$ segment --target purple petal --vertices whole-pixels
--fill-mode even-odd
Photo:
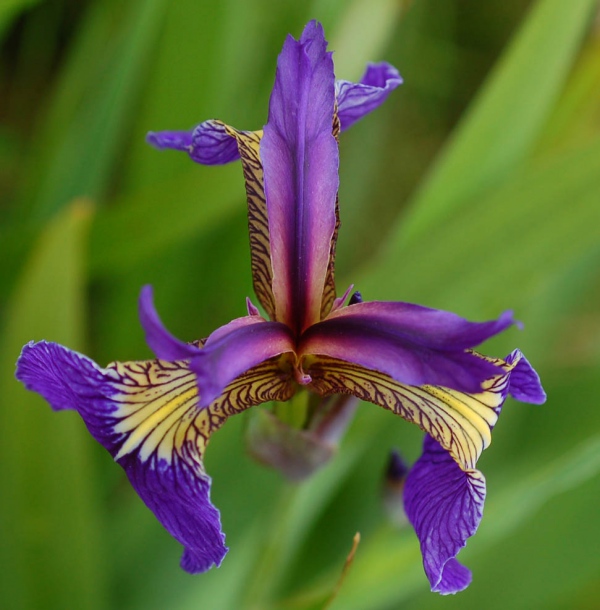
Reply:
[[[546,400],[546,394],[541,384],[539,376],[519,349],[515,350],[505,359],[508,364],[512,364],[517,359],[517,363],[510,373],[509,388],[509,392],[512,397],[519,401],[533,404],[543,404]]]
[[[259,316],[253,315],[237,319],[218,329],[209,336],[203,349],[197,351],[190,364],[190,368],[195,372],[201,396],[200,407],[206,407],[219,396],[230,382],[249,369],[275,356],[294,351],[294,344],[288,327],[278,322],[268,322]]]
[[[482,517],[486,491],[484,475],[477,470],[473,469],[463,471],[446,451],[430,436],[426,436],[422,455],[412,468],[405,483],[404,498],[405,511],[420,541],[424,567],[433,591],[443,594],[451,594],[462,590],[470,584],[471,574],[469,570],[456,561],[455,557],[466,544],[466,540],[475,533]]]
[[[155,132],[149,132],[146,137],[146,142],[159,150],[167,149],[171,149],[188,152],[192,143],[192,136],[194,129],[187,131],[178,131],[174,130]]]
[[[153,146],[161,150],[167,148],[187,152],[192,160],[203,165],[221,165],[238,160],[240,156],[236,139],[226,132],[223,122],[208,119],[189,131],[171,131],[149,132],[145,140]]]
[[[333,64],[321,26],[313,21],[307,25],[299,41],[288,36],[279,57],[274,86],[270,101],[269,116],[260,148],[260,153],[263,164],[273,268],[273,285],[278,319],[298,332],[320,319],[320,309],[336,221],[335,207],[338,182],[339,155],[332,129],[335,98]]]
[[[400,302],[369,302],[352,305],[332,312],[327,319],[307,330],[301,340],[300,351],[303,355],[320,354],[343,360],[385,373],[401,383],[417,386],[428,384],[447,387],[463,392],[475,393],[480,391],[484,381],[498,374],[497,365],[466,350],[471,348],[505,329],[513,323],[511,312],[506,312],[496,320],[480,323],[470,322],[452,313]]]
[[[358,84],[343,80],[336,81],[336,93],[339,117],[342,131],[347,129],[364,116],[380,106],[387,98],[390,93],[403,82],[396,68],[385,62],[368,64],[365,73]]]
[[[198,348],[179,340],[166,330],[154,307],[153,300],[153,289],[149,284],[142,288],[139,299],[139,315],[141,324],[145,332],[146,341],[148,345],[159,359],[170,361],[177,360],[185,360],[195,356],[198,352]]]
[[[29,389],[41,394],[55,410],[74,409],[78,411],[93,437],[107,449],[124,469],[136,491],[162,524],[185,548],[181,566],[189,572],[201,572],[220,564],[226,552],[218,511],[210,502],[210,479],[204,471],[200,449],[207,441],[197,433],[200,428],[205,435],[211,432],[210,427],[195,420],[207,416],[198,410],[198,395],[194,376],[185,363],[172,363],[157,361],[115,363],[104,369],[88,358],[55,343],[40,342],[26,345],[18,361],[16,377]]]

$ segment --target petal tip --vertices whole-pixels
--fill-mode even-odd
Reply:
[[[158,133],[150,131],[146,135],[145,139],[146,143],[158,149],[162,149],[163,147],[162,142],[160,138]]]
[[[184,131],[168,130],[170,131],[148,132],[145,139],[147,144],[148,144],[159,150],[170,149],[189,152],[189,148],[192,142],[192,131]]]
[[[157,358],[168,361],[179,360],[186,360],[193,356],[198,352],[198,348],[183,342],[172,335],[164,326],[154,306],[153,295],[153,287],[149,284],[143,286],[140,292],[138,304],[139,319],[144,331],[147,344],[155,354]]]
[[[58,411],[70,409],[77,409],[78,405],[77,389],[82,386],[95,385],[100,369],[93,361],[85,356],[56,343],[43,340],[38,342],[31,341],[24,346],[17,361],[15,375],[16,379],[22,383],[27,390],[40,394],[49,404],[53,410]]]
[[[510,374],[509,381],[509,393],[514,399],[531,404],[542,404],[546,402],[547,395],[541,383],[541,380],[537,372],[532,366],[520,350],[516,349],[505,359],[508,364],[516,363]]]

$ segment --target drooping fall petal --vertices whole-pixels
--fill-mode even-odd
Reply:
[[[478,469],[462,469],[437,442],[428,435],[424,439],[423,453],[408,474],[404,490],[404,505],[407,517],[413,526],[420,542],[425,572],[430,582],[432,591],[444,594],[453,594],[465,589],[471,582],[471,572],[454,558],[466,544],[466,540],[476,532],[482,517],[486,491],[485,478]]]
[[[200,455],[208,438],[201,435],[202,425],[198,420],[207,418],[197,408],[197,389],[194,376],[184,364],[154,361],[113,364],[103,369],[87,358],[56,344],[42,342],[26,346],[18,362],[17,376],[27,388],[36,391],[49,401],[53,409],[73,409],[79,412],[93,437],[104,446],[124,469],[137,492],[163,525],[186,548],[181,565],[190,572],[203,571],[220,564],[226,552],[218,511],[210,502],[210,480],[203,467]]]
[[[55,410],[74,409],[80,414],[93,437],[106,448],[123,468],[136,491],[162,524],[185,548],[181,564],[188,572],[203,572],[220,563],[227,552],[218,511],[210,501],[211,480],[204,470],[203,454],[210,437],[229,417],[251,406],[271,400],[288,400],[294,391],[289,375],[282,374],[278,360],[266,361],[232,381],[215,401],[206,408],[200,409],[196,379],[186,362],[149,361],[114,363],[102,368],[88,358],[55,343],[33,342],[25,346],[17,364],[17,377],[29,389],[40,393]]]
[[[332,53],[327,52],[322,26],[312,21],[306,27],[299,41],[288,36],[279,58],[268,118],[260,148],[264,172],[273,272],[273,290],[276,306],[276,319],[288,324],[297,334],[320,319],[321,302],[329,261],[332,237],[336,226],[335,204],[338,187],[338,151],[332,128],[335,101]]]
[[[500,409],[508,394],[512,392],[511,381],[511,372],[518,364],[523,355],[517,349],[506,360],[490,358],[476,353],[475,357],[485,360],[494,368],[495,373],[483,383],[481,391],[474,393],[466,393],[443,387],[430,385],[416,386],[399,383],[388,375],[356,364],[324,356],[307,356],[303,364],[305,373],[312,378],[310,388],[323,395],[347,393],[385,408],[413,423],[434,438],[452,457],[463,470],[474,468],[481,453],[491,443],[491,431],[497,420]],[[528,394],[521,394],[521,400],[536,402],[539,396],[539,390]]]

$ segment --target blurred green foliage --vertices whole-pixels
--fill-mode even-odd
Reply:
[[[600,607],[600,412],[596,393],[600,370],[600,38],[597,1],[528,0],[313,0],[305,4],[287,1],[107,0],[10,0],[0,5],[0,385],[0,473],[0,606],[4,609],[310,609],[323,607],[336,583],[356,530],[363,534],[356,558],[332,608],[370,610],[437,608],[590,609]],[[150,357],[137,321],[136,300],[141,285],[152,282],[164,322],[181,338],[198,338],[243,312],[251,288],[242,175],[239,167],[206,168],[194,165],[182,154],[155,151],[143,143],[146,131],[185,128],[215,116],[244,129],[263,125],[277,56],[286,33],[298,35],[310,17],[322,21],[335,54],[338,77],[357,79],[366,61],[386,59],[398,67],[406,81],[384,106],[341,137],[339,288],[353,281],[366,297],[415,301],[481,320],[513,307],[527,330],[511,330],[485,348],[501,357],[518,344],[540,372],[550,399],[540,408],[507,402],[492,445],[480,462],[488,480],[488,500],[481,528],[460,557],[475,572],[472,587],[452,599],[429,593],[415,535],[387,524],[380,502],[381,478],[388,451],[397,446],[412,460],[419,454],[420,433],[383,411],[364,404],[336,459],[312,480],[295,489],[252,462],[244,453],[242,435],[248,413],[232,419],[211,442],[206,461],[231,550],[221,568],[193,578],[178,569],[179,545],[165,533],[74,414],[53,415],[40,397],[26,392],[12,377],[20,347],[30,339],[58,340],[100,361]]]

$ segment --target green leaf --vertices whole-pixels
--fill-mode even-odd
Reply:
[[[2,0],[0,4],[0,41],[3,37],[4,33],[10,26],[12,22],[20,13],[37,4],[41,0]]]
[[[553,111],[543,134],[537,145],[536,156],[540,157],[553,153],[557,150],[576,148],[598,137],[600,130],[600,110],[598,102],[598,91],[600,91],[600,41],[597,35],[591,37],[582,52],[566,85],[559,101]]]
[[[90,460],[91,441],[84,425],[75,414],[54,414],[40,396],[28,392],[14,378],[15,361],[23,344],[31,340],[46,339],[60,341],[78,350],[83,347],[85,304],[84,252],[91,211],[90,203],[78,200],[68,207],[45,229],[28,260],[7,311],[6,322],[0,344],[0,384],[3,388],[0,415],[0,459],[3,477],[3,492],[0,497],[0,539],[0,586],[4,607],[26,609],[46,608],[99,609],[107,607],[105,573],[102,551],[100,521],[94,488],[95,471]]]
[[[192,166],[174,179],[168,180],[118,200],[109,208],[101,209],[92,228],[90,260],[92,274],[121,272],[175,244],[205,235],[217,226],[231,219],[233,215],[244,210],[246,206],[243,193],[242,171],[238,163],[225,167],[207,168]]]
[[[514,472],[506,479],[516,481],[490,499],[486,506],[485,525],[477,535],[476,545],[478,553],[495,543],[529,521],[539,509],[554,497],[578,487],[600,473],[600,437],[596,435],[586,440],[566,454],[532,473]],[[427,582],[423,572],[417,539],[406,531],[397,534],[387,526],[383,526],[376,535],[363,542],[356,556],[353,569],[332,608],[342,610],[380,610],[395,607],[419,591],[427,588]],[[319,599],[325,594],[327,583],[335,582],[335,569],[319,584],[296,600],[287,600],[286,608],[304,608],[309,601]]]
[[[128,134],[127,127],[135,113],[143,81],[160,29],[165,0],[137,0],[121,8],[127,12],[114,31],[114,3],[105,2],[92,6],[79,43],[64,74],[64,79],[35,154],[32,159],[31,171],[37,178],[28,182],[29,191],[25,193],[24,201],[33,200],[33,215],[39,219],[48,218],[63,205],[75,197],[86,196],[98,200],[105,196],[116,171],[120,169]]]
[[[398,298],[433,305],[437,303],[471,316],[488,316],[507,306],[518,308],[525,306],[548,277],[552,277],[597,246],[597,221],[600,208],[600,141],[548,160],[534,170],[519,175],[480,200],[476,206],[457,210],[452,218],[431,228],[415,243],[398,247],[394,254],[374,265],[357,284],[367,294],[376,295],[380,298]]]
[[[411,203],[411,211],[394,230],[390,255],[394,255],[404,246],[417,240],[433,225],[437,224],[463,205],[474,202],[476,197],[494,188],[519,168],[531,153],[559,94],[597,4],[595,0],[582,0],[576,3],[569,3],[558,0],[538,0],[509,49],[504,55],[474,102],[472,107],[455,132],[448,146],[438,159],[429,176]]]
[[[381,56],[383,50],[393,36],[394,29],[402,11],[407,3],[396,0],[355,0],[347,4],[347,8],[335,22],[335,29],[331,37],[331,48],[335,50],[335,69],[337,78],[358,79],[364,71],[367,62],[374,61]]]

